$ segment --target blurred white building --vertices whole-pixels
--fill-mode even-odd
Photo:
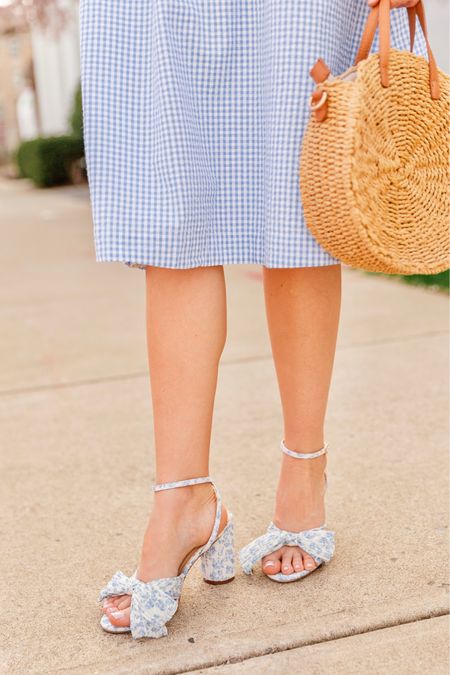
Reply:
[[[23,21],[18,23],[14,21],[0,27],[0,157],[15,149],[21,140],[25,140],[40,135],[64,134],[70,130],[69,120],[80,75],[79,57],[78,0],[57,0],[64,13],[65,19],[61,27],[57,20],[44,28],[37,25],[30,26]],[[3,0],[4,6],[7,0]]]
[[[44,29],[37,27],[31,28],[31,41],[34,69],[34,75],[40,132],[44,135],[64,134],[68,129],[68,122],[73,104],[74,94],[79,83],[80,72],[79,59],[78,12],[78,3],[74,0],[59,0],[66,14],[67,18],[61,31],[52,33],[51,27]]]

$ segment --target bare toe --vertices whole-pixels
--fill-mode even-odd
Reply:
[[[293,565],[295,572],[300,572],[304,570],[302,554],[300,549],[298,548],[297,547],[294,551],[293,556]]]
[[[111,610],[111,609],[107,611],[107,615],[109,620],[114,626],[123,627],[128,627],[130,624],[130,609],[128,608],[122,611],[118,610]]]
[[[279,573],[281,569],[281,559],[280,550],[266,556],[262,560],[262,566],[263,572],[270,575]]]
[[[304,567],[306,570],[311,571],[317,567],[316,563],[312,557],[303,551],[303,559]]]
[[[125,609],[130,607],[131,603],[131,596],[129,595],[124,595],[117,604],[117,609],[121,611]]]
[[[123,595],[118,595],[116,596],[110,596],[106,598],[103,602],[103,607],[108,607],[117,606],[117,603],[121,601],[122,598],[127,597]]]
[[[283,574],[288,575],[294,573],[293,562],[293,551],[292,547],[286,547],[282,557],[281,570]]]

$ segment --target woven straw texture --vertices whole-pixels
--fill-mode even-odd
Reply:
[[[328,117],[320,123],[312,115],[303,141],[300,165],[300,185],[306,222],[313,235],[326,250],[345,264],[365,270],[395,274],[436,273],[449,268],[449,77],[440,70],[441,95],[439,100],[432,100],[430,95],[428,62],[423,57],[391,48],[389,63],[390,87],[381,87],[379,55],[375,53],[338,78],[329,78],[320,87],[328,93]]]

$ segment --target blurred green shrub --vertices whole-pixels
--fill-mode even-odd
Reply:
[[[16,153],[16,160],[21,176],[32,180],[37,187],[49,187],[69,182],[71,177],[71,166],[73,162],[82,158],[84,154],[83,139],[72,136],[54,136],[52,137],[39,137],[30,141],[23,142],[19,147]]]
[[[72,181],[77,171],[73,171],[74,163],[83,158],[84,154],[81,87],[79,86],[75,94],[70,120],[71,134],[67,135],[45,137],[41,136],[35,139],[21,143],[15,153],[15,160],[20,176],[31,179],[37,187],[49,187],[63,184]],[[80,170],[81,163],[79,161],[78,174]]]
[[[83,122],[82,105],[82,101],[81,86],[79,85],[77,89],[75,94],[73,108],[72,113],[70,119],[70,123],[72,131],[72,135],[77,138],[83,138]]]

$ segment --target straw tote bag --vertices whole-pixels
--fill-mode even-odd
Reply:
[[[311,232],[323,248],[345,264],[370,271],[394,274],[429,274],[441,272],[449,267],[449,77],[438,68],[430,47],[422,2],[408,10],[412,52],[418,17],[427,45],[428,59],[390,47],[390,0],[381,0],[380,5],[370,12],[354,67],[338,77],[331,77],[329,69],[320,58],[312,68],[311,74],[317,85],[310,102],[313,112],[303,139],[300,161],[300,187],[306,222]],[[379,26],[380,53],[368,55]]]

